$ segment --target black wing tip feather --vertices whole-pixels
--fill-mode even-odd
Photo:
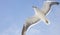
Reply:
[[[23,26],[22,30],[21,35],[25,35],[25,26]]]
[[[59,5],[60,3],[58,2],[55,4]]]

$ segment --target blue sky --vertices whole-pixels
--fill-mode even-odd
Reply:
[[[34,11],[32,7],[34,5],[39,7],[40,9],[42,7],[43,3],[45,0],[0,0],[0,35],[21,35],[21,31],[24,23],[25,23],[25,20],[29,17],[34,15]],[[52,7],[50,11],[50,14],[47,16],[46,16],[50,21],[51,24],[47,26],[43,21],[42,21],[36,25],[34,26],[30,29],[28,30],[30,31],[27,31],[26,35],[60,35],[60,5],[56,6],[57,5],[53,6]],[[53,0],[56,1],[60,2],[60,0]]]

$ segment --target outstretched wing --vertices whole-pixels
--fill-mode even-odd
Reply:
[[[35,22],[37,22],[41,19],[37,18],[39,17],[35,15],[31,17],[26,20],[26,22],[23,27],[22,31],[22,35],[25,35],[25,33],[30,25],[35,24],[37,23]]]
[[[51,8],[52,5],[58,5],[59,3],[60,2],[50,1],[45,1],[41,10],[42,10],[45,15],[48,13]]]
[[[30,26],[33,24],[37,24],[35,23],[37,22],[41,19],[39,17],[35,15],[36,16],[33,16],[27,19],[25,24],[24,25],[22,31],[22,35],[25,35],[28,28]],[[45,16],[49,11],[51,7],[51,5],[56,4],[60,4],[57,2],[45,2],[42,9],[41,9],[43,12]],[[46,22],[48,23],[47,20]],[[35,8],[37,8],[36,6]],[[40,10],[40,9],[39,8],[39,10]]]

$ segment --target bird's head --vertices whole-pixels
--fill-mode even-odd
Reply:
[[[32,8],[38,8],[36,6],[32,6]]]

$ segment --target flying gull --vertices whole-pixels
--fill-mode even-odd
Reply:
[[[59,2],[51,1],[45,1],[43,6],[40,10],[38,7],[34,6],[32,6],[35,12],[35,15],[27,19],[24,25],[23,24],[22,35],[26,35],[26,30],[27,32],[28,28],[30,28],[35,25],[39,23],[36,23],[41,20],[47,24],[47,25],[51,23],[49,21],[46,17],[47,14],[51,8],[51,6],[55,5],[59,5]]]

